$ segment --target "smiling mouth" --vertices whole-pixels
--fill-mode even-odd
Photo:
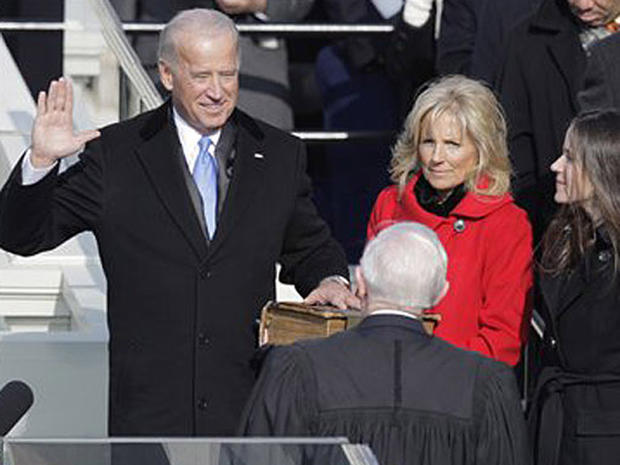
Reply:
[[[219,101],[221,102],[203,103],[199,103],[200,107],[208,110],[211,109],[217,109],[221,108],[225,106],[225,101]]]

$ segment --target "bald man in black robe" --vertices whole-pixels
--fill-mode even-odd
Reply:
[[[357,327],[325,339],[306,341],[272,349],[245,411],[240,431],[244,435],[264,436],[346,436],[351,443],[368,443],[382,465],[439,465],[448,464],[521,465],[529,463],[525,425],[513,374],[504,364],[455,347],[440,339],[426,333],[418,317],[422,311],[436,305],[448,289],[446,280],[447,258],[437,236],[429,229],[416,223],[401,223],[384,230],[367,245],[358,270],[358,284],[366,296],[364,308],[366,316]]]

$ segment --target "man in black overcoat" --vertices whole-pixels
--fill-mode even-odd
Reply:
[[[514,28],[507,39],[505,60],[497,82],[498,91],[507,116],[510,154],[516,176],[514,188],[517,202],[527,210],[534,227],[535,238],[539,238],[556,208],[553,199],[555,181],[549,167],[561,153],[565,132],[569,123],[579,110],[577,96],[583,85],[587,51],[599,38],[606,34],[605,26],[620,14],[620,0],[607,0],[603,2],[572,0],[542,0],[537,10]]]
[[[345,436],[350,442],[369,444],[380,464],[419,465],[475,464],[494,465],[526,465],[529,461],[525,425],[513,374],[507,365],[456,347],[425,332],[419,318],[423,310],[436,305],[449,288],[446,280],[447,256],[435,233],[418,223],[400,223],[384,230],[368,243],[360,262],[357,277],[362,294],[367,293],[363,308],[365,317],[357,327],[327,338],[301,342],[271,349],[243,416],[240,430],[242,434],[258,436]]]
[[[110,372],[109,387],[109,433],[121,436],[231,435],[255,379],[250,364],[255,346],[255,318],[266,301],[274,298],[275,262],[282,263],[281,281],[295,284],[313,302],[330,301],[340,306],[356,303],[346,286],[347,266],[344,255],[311,203],[311,186],[305,171],[305,148],[300,141],[235,109],[238,92],[238,35],[233,22],[223,14],[210,10],[189,10],[178,15],[164,28],[160,41],[159,66],[162,83],[171,93],[171,99],[159,108],[101,130],[73,134],[71,85],[64,79],[52,82],[48,92],[39,94],[31,148],[15,168],[0,195],[0,248],[26,256],[53,248],[86,229],[94,233],[107,279]],[[58,160],[79,150],[87,142],[79,162],[59,175]],[[210,178],[193,181],[199,158],[215,167]]]

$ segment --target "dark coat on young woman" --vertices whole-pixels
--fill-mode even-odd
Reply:
[[[545,306],[541,309],[546,321],[544,352],[544,368],[539,376],[537,390],[530,411],[529,417],[537,465],[561,465],[617,464],[620,457],[620,289],[619,280],[613,281],[613,255],[610,243],[598,234],[596,242],[573,272],[556,277],[543,274],[540,281]]]

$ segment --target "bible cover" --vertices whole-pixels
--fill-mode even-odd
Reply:
[[[312,306],[301,303],[285,302],[276,302],[270,301],[262,309],[259,333],[259,344],[289,344],[298,340],[314,338],[325,337],[353,326],[361,319],[362,315],[360,311],[354,310],[340,310],[334,307],[322,306]]]
[[[362,319],[362,313],[357,310],[342,310],[327,306],[313,306],[301,303],[287,302],[278,302],[270,301],[262,308],[259,332],[259,345],[272,344],[279,345],[292,343],[299,340],[322,337],[326,337],[354,326]],[[440,322],[440,314],[423,314],[422,321],[424,328],[428,334],[432,336],[435,326]]]

